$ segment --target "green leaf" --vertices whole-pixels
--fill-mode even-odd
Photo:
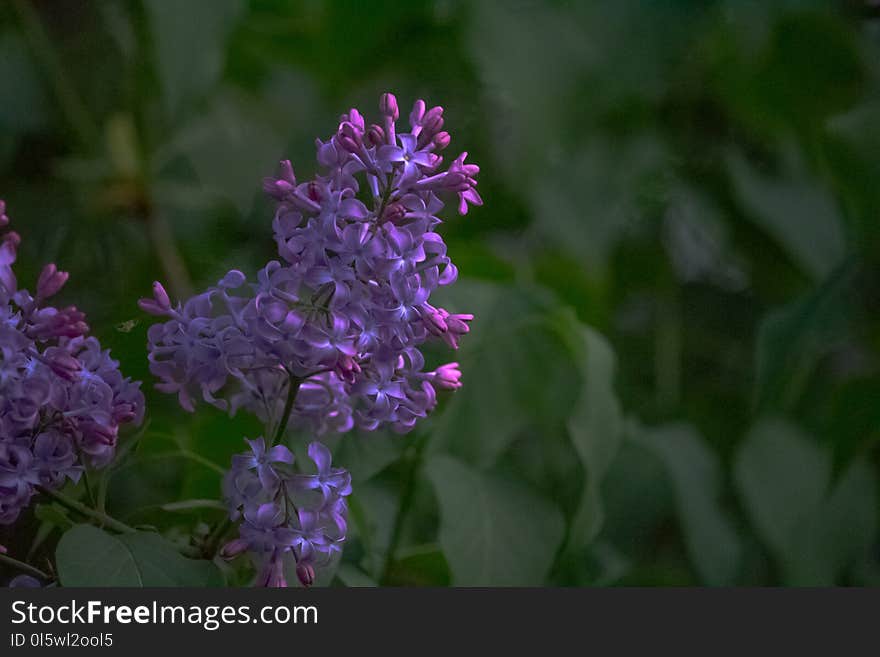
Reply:
[[[441,513],[439,539],[453,576],[452,583],[457,586],[525,586],[544,583],[564,534],[564,523],[560,512],[554,505],[522,485],[490,473],[482,473],[450,457],[437,455],[427,463],[427,473],[438,497]]]
[[[603,517],[601,497],[601,484],[606,473],[618,451],[621,441],[622,418],[620,406],[614,391],[615,355],[603,337],[591,329],[585,328],[580,331],[582,353],[579,357],[583,378],[581,393],[568,424],[568,430],[573,444],[581,460],[586,476],[586,483],[569,531],[569,547],[580,547],[593,540],[601,528]]]
[[[846,310],[845,295],[849,290],[855,270],[851,264],[838,269],[820,286],[805,296],[767,314],[758,328],[756,355],[757,378],[755,391],[756,405],[760,411],[771,407],[784,408],[793,402],[819,359],[833,343],[833,338],[842,331],[845,325]]]
[[[769,547],[779,556],[786,556],[792,545],[794,534],[799,524],[805,521],[822,500],[830,473],[829,463],[819,448],[793,426],[781,420],[771,419],[759,422],[751,431],[736,456],[734,470],[736,482],[756,529]]]
[[[786,576],[788,585],[833,585],[848,566],[863,559],[868,555],[877,534],[877,491],[876,476],[869,465],[862,460],[853,463],[839,481],[832,494],[797,529],[789,557]]]
[[[243,214],[249,211],[260,192],[260,185],[254,180],[253,171],[271,171],[282,152],[284,141],[264,109],[260,104],[240,93],[226,90],[213,96],[209,107],[182,126],[175,136],[154,160],[153,167],[160,173],[159,196],[170,205],[176,204],[174,196],[166,197],[163,191],[167,182],[175,184],[180,173],[164,171],[165,165],[179,155],[187,158],[201,183],[199,191],[211,199],[230,201]],[[192,226],[185,225],[181,228],[192,230]]]
[[[823,187],[801,170],[802,164],[792,164],[793,171],[780,178],[770,178],[754,170],[742,156],[736,154],[728,157],[728,167],[736,191],[753,217],[767,233],[787,250],[793,261],[816,280],[824,279],[843,259],[845,251],[845,237],[842,220],[833,198]]]
[[[437,418],[430,447],[432,451],[443,450],[477,466],[491,466],[509,445],[512,439],[530,426],[542,428],[563,421],[569,414],[579,390],[579,372],[570,366],[576,356],[570,343],[571,315],[541,292],[506,286],[459,281],[451,307],[458,312],[474,312],[475,319],[456,356],[466,377],[466,385],[452,396],[444,412]]]
[[[216,83],[222,73],[226,41],[244,9],[244,0],[193,0],[183,3],[172,0],[145,0],[145,6],[151,24],[159,77],[162,83],[166,106],[172,114],[176,113],[184,103],[198,99]]]
[[[371,436],[357,431],[344,435],[333,452],[334,463],[349,470],[355,483],[369,480],[399,458],[406,443],[406,438],[394,434],[389,431],[383,431],[373,432]]]
[[[388,575],[388,584],[394,586],[428,586],[439,587],[450,586],[450,574],[449,565],[439,545],[432,544],[411,547],[402,551],[392,565]]]
[[[336,578],[345,586],[351,588],[374,588],[378,586],[377,582],[357,567],[351,564],[342,563],[336,573]]]
[[[783,577],[788,584],[830,585],[836,583],[846,568],[864,556],[877,535],[876,514],[877,495],[875,474],[864,462],[855,462],[841,477],[836,486],[831,489],[831,456],[792,426],[780,420],[764,420],[756,425],[747,437],[736,458],[734,471],[737,485],[753,524],[779,563]]]
[[[720,504],[723,482],[723,474],[719,460],[698,433],[690,426],[679,424],[638,431],[634,437],[635,442],[651,452],[663,463],[673,486],[677,511],[690,557],[703,580],[710,585],[730,585],[734,582],[739,570],[743,551],[742,543],[731,520]]]
[[[70,587],[132,587],[223,586],[223,576],[211,561],[186,559],[173,546],[156,533],[138,532],[129,534],[113,535],[90,525],[78,525],[64,534],[56,549],[56,561],[62,585]]]

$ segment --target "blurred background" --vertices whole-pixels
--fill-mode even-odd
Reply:
[[[150,417],[135,454],[114,473],[108,497],[109,510],[120,518],[182,536],[223,515],[217,508],[175,502],[219,498],[220,474],[246,437],[262,431],[253,420],[203,408],[191,416],[153,388],[145,356],[147,320],[134,303],[160,278],[179,296],[213,283],[231,266],[252,274],[274,255],[270,206],[259,185],[287,157],[303,179],[314,173],[314,138],[332,135],[339,114],[353,106],[374,117],[379,92],[393,90],[406,110],[416,97],[444,106],[453,149],[479,164],[484,205],[462,218],[448,211],[444,234],[462,279],[445,293],[444,306],[478,315],[459,355],[466,384],[411,436],[350,434],[331,440],[336,460],[353,472],[352,527],[342,562],[328,582],[339,585],[880,585],[877,488],[880,418],[880,2],[697,0],[573,2],[237,0],[7,0],[0,4],[0,193],[23,240],[18,278],[31,288],[43,262],[53,261],[72,275],[61,302],[77,304],[128,375],[144,380]],[[38,561],[50,553],[67,521],[42,508],[0,534],[0,542]]]

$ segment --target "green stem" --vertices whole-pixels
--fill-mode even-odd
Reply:
[[[62,505],[73,511],[78,513],[85,517],[98,521],[101,525],[109,528],[121,533],[133,533],[137,530],[106,514],[96,510],[80,502],[61,493],[39,485],[37,489],[46,496],[50,497]]]
[[[381,583],[386,584],[392,568],[402,535],[404,525],[414,500],[417,476],[422,464],[422,460],[424,449],[427,443],[427,438],[420,436],[415,439],[415,445],[408,459],[400,505],[395,519],[380,580]]]
[[[386,187],[377,213],[377,223],[381,221],[382,215],[390,199],[391,194],[392,186],[393,171],[387,175]]]
[[[286,402],[276,431],[271,443],[272,446],[276,445],[282,438],[287,427],[294,403],[303,380],[291,375],[290,375]]]
[[[97,504],[95,495],[93,493],[88,474],[88,470],[84,468],[83,473],[83,481],[86,493],[90,503],[93,508],[97,509]]]
[[[6,564],[6,565],[17,569],[44,580],[52,580],[51,576],[39,569],[31,565],[4,554],[0,554],[0,563]]]
[[[206,540],[203,552],[203,556],[208,559],[212,559],[218,551],[221,540],[232,526],[232,522],[227,515],[213,530]]]

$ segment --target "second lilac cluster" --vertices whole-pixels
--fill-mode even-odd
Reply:
[[[144,399],[138,383],[122,376],[118,364],[94,337],[89,337],[84,315],[74,307],[57,308],[46,302],[66,284],[68,275],[51,264],[45,267],[39,277],[35,294],[19,288],[13,268],[20,239],[17,233],[7,231],[0,239],[0,524],[12,524],[40,486],[58,488],[68,480],[78,480],[85,466],[102,467],[113,458],[121,425],[141,423],[144,411]],[[4,203],[0,200],[0,231],[9,225]]]
[[[285,562],[292,559],[297,577],[305,587],[314,583],[316,569],[326,565],[339,553],[346,534],[347,497],[351,492],[351,478],[346,470],[331,467],[330,451],[319,442],[312,442],[307,449],[316,471],[310,475],[293,471],[294,456],[286,446],[278,445],[268,448],[263,438],[248,441],[250,451],[233,457],[232,467],[224,479],[224,495],[233,520],[242,519],[238,536],[221,549],[221,556],[232,558],[247,551],[255,558],[258,567],[257,586],[286,587]]]
[[[149,330],[149,358],[161,390],[177,394],[183,407],[191,411],[197,398],[232,412],[244,407],[266,421],[304,428],[316,434],[347,431],[356,426],[370,431],[386,425],[405,433],[434,408],[437,391],[459,388],[461,374],[455,362],[427,371],[419,345],[434,338],[455,349],[473,316],[451,313],[429,302],[434,289],[454,282],[458,274],[438,230],[444,195],[455,195],[462,215],[470,205],[483,203],[476,189],[477,166],[465,163],[464,152],[443,169],[441,152],[450,144],[441,109],[417,100],[409,117],[409,132],[397,132],[398,106],[393,94],[384,94],[380,101],[381,122],[368,125],[356,108],[343,115],[336,133],[328,141],[317,141],[317,158],[324,172],[311,181],[298,182],[289,162],[283,162],[280,177],[265,180],[264,188],[278,203],[273,225],[280,260],[270,261],[250,284],[242,273],[233,269],[214,287],[184,303],[173,305],[161,285],[155,284],[153,298],[141,300],[143,310],[169,319]],[[282,418],[290,391],[298,392],[289,418]]]

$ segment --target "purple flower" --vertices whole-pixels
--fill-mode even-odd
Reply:
[[[120,425],[141,423],[144,411],[144,399],[138,384],[122,376],[118,365],[93,337],[85,337],[88,330],[84,315],[74,307],[58,309],[45,302],[61,290],[69,276],[52,264],[46,265],[39,276],[35,296],[20,288],[12,269],[20,239],[14,232],[0,236],[0,524],[11,524],[29,503],[38,485],[57,488],[69,480],[77,481],[86,466],[103,467],[114,457]],[[10,224],[0,201],[0,229]]]
[[[368,125],[356,108],[343,115],[335,135],[317,143],[317,159],[324,169],[313,181],[298,181],[288,160],[281,163],[280,176],[264,180],[264,190],[278,202],[273,225],[280,260],[269,262],[251,284],[235,269],[206,291],[175,307],[160,284],[154,284],[153,297],[139,302],[144,311],[167,319],[149,329],[149,360],[160,390],[178,395],[181,405],[190,412],[198,399],[231,412],[247,409],[269,425],[279,425],[289,382],[295,380],[305,401],[295,403],[287,425],[292,429],[307,427],[319,434],[358,427],[369,430],[388,425],[399,431],[409,430],[436,405],[435,382],[444,390],[455,390],[461,381],[422,372],[410,354],[428,340],[437,339],[456,349],[472,315],[453,315],[429,303],[435,288],[454,283],[458,274],[438,231],[444,195],[457,195],[460,213],[483,202],[476,190],[478,166],[465,163],[467,153],[460,154],[445,171],[438,152],[450,144],[442,109],[417,100],[410,115],[410,132],[398,132],[396,123],[400,113],[395,96],[385,93],[380,100],[381,125]]]
[[[416,101],[409,115],[409,131],[398,131],[399,105],[393,93],[380,97],[380,120],[369,125],[357,108],[343,114],[332,137],[315,142],[320,173],[311,180],[298,179],[289,161],[281,161],[279,175],[263,180],[264,191],[277,202],[272,226],[279,259],[268,262],[250,283],[240,271],[232,270],[214,286],[184,302],[173,304],[161,284],[154,284],[152,297],[139,301],[144,312],[165,318],[148,331],[149,362],[159,390],[177,395],[182,407],[192,412],[198,399],[234,414],[242,410],[255,414],[275,435],[277,426],[314,434],[386,427],[405,434],[437,406],[437,392],[460,388],[462,372],[454,362],[427,372],[421,349],[431,339],[456,349],[473,315],[450,313],[429,303],[437,288],[455,283],[458,273],[439,231],[444,200],[456,200],[460,214],[483,201],[476,190],[479,167],[465,163],[467,153],[460,154],[445,170],[440,152],[450,145],[443,108]],[[259,440],[250,441],[250,452],[237,456],[223,484],[232,519],[244,518],[240,535],[222,551],[230,557],[245,551],[260,555],[259,584],[283,584],[283,558],[293,555],[298,579],[306,586],[314,581],[315,570],[339,552],[346,533],[346,496],[352,491],[349,474],[330,465],[330,452],[318,442],[308,448],[316,473],[295,472],[292,453]]]
[[[314,442],[308,446],[308,453],[318,474],[306,474],[292,471],[293,455],[285,448],[281,450],[276,446],[266,450],[263,440],[248,441],[250,451],[233,457],[233,465],[225,480],[225,496],[233,520],[243,516],[238,537],[228,542],[221,550],[221,556],[230,560],[247,551],[257,561],[259,569],[256,584],[260,586],[286,586],[282,564],[286,555],[294,560],[298,577],[305,586],[314,582],[315,570],[327,564],[339,553],[347,531],[347,506],[344,499],[351,493],[350,474],[342,468],[332,468],[330,451],[320,443]],[[282,457],[274,461],[282,464],[278,470],[273,469],[272,478],[259,476],[254,470],[274,459],[268,455],[273,454]]]
[[[274,463],[293,464],[294,456],[288,448],[282,445],[274,446],[266,450],[264,438],[260,437],[254,440],[246,440],[251,449],[251,453],[233,456],[233,469],[255,470],[260,481],[264,488],[271,490],[278,486],[280,479],[273,466]]]

